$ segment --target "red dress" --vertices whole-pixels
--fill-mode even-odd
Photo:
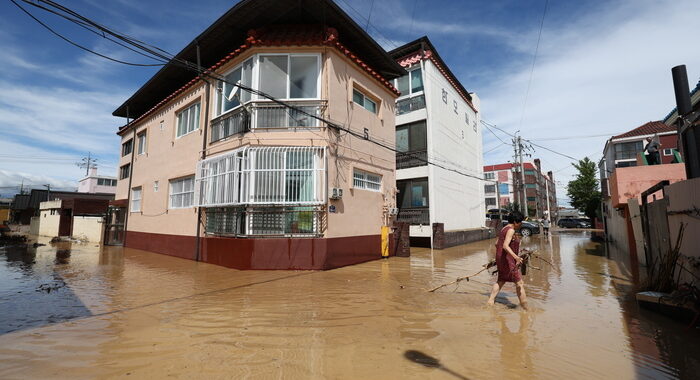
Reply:
[[[513,227],[507,226],[500,231],[497,243],[496,244],[496,261],[498,272],[498,277],[497,281],[510,282],[516,282],[521,281],[521,274],[515,260],[508,252],[503,249],[503,245],[507,232]],[[511,241],[509,245],[512,251],[517,255],[519,252],[519,246],[520,242],[517,238],[515,234],[513,234]]]

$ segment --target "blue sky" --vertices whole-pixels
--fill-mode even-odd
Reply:
[[[368,32],[388,50],[426,34],[467,89],[476,92],[482,100],[482,119],[513,133],[519,129],[523,137],[576,158],[599,159],[606,137],[637,127],[647,121],[661,119],[674,105],[670,67],[686,63],[692,88],[700,77],[700,56],[693,28],[700,14],[700,2],[691,0],[667,1],[576,1],[550,0],[527,102],[525,98],[545,0],[519,1],[336,0],[362,26],[369,24]],[[157,68],[130,67],[107,61],[75,48],[46,31],[8,1],[0,2],[0,57],[5,64],[0,85],[0,193],[5,193],[24,178],[26,183],[50,183],[55,187],[72,188],[84,172],[73,164],[89,151],[98,156],[101,173],[115,175],[119,143],[114,131],[125,121],[111,116],[111,112],[156,72]],[[117,1],[74,0],[65,4],[96,21],[171,52],[176,53],[236,2],[232,1]],[[27,7],[37,17],[76,41],[107,55],[134,62],[148,63],[148,59],[140,57],[41,10]],[[566,184],[574,172],[566,158],[538,148],[532,155],[542,159],[543,169],[556,171],[559,198],[564,201]],[[484,129],[485,164],[500,163],[511,159],[513,150]],[[509,136],[496,132],[506,142]]]

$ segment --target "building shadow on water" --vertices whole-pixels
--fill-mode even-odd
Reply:
[[[419,364],[427,368],[434,368],[445,372],[449,374],[458,379],[468,380],[468,378],[458,373],[457,373],[441,364],[439,360],[420,351],[414,350],[408,350],[404,352],[404,357],[408,360],[417,364]]]
[[[38,253],[36,248],[29,246],[0,247],[0,317],[0,335],[16,331],[62,322],[68,320],[92,315],[90,311],[76,295],[66,283],[61,275],[61,268],[70,264],[71,250],[45,247]]]

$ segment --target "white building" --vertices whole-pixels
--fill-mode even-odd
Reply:
[[[91,168],[89,175],[79,181],[78,189],[77,192],[82,193],[98,193],[115,194],[116,190],[117,178],[112,176],[97,175],[97,168]]]
[[[440,57],[427,37],[422,37],[388,53],[410,73],[393,81],[401,93],[396,103],[396,147],[402,153],[397,153],[397,204],[399,208],[398,221],[411,223],[410,233],[412,237],[430,238],[433,223],[444,223],[444,232],[478,229],[484,226],[484,191],[482,177],[482,138],[480,125],[479,98],[466,90]],[[438,164],[444,168],[435,165],[428,165],[426,161]]]

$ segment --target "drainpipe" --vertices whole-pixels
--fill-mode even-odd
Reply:
[[[134,156],[133,149],[135,141],[136,135],[136,129],[134,127],[132,137],[132,149],[129,170],[129,180],[127,192],[127,203],[125,215],[124,229],[124,233],[123,246],[126,246],[128,225],[128,222],[130,211],[131,190],[134,171]],[[130,122],[129,111],[129,107],[127,104],[126,108],[127,120],[127,130],[129,127]]]
[[[205,100],[206,104],[204,118],[204,126],[202,146],[202,151],[200,159],[203,160],[206,158],[206,154],[209,116],[210,112],[210,84],[208,80],[204,79],[206,83],[205,88]],[[201,229],[202,207],[197,207],[196,248],[196,255],[195,260],[200,262],[201,252],[201,248],[200,244],[201,240]],[[197,64],[200,77],[202,77],[202,70],[199,45],[197,42]]]

